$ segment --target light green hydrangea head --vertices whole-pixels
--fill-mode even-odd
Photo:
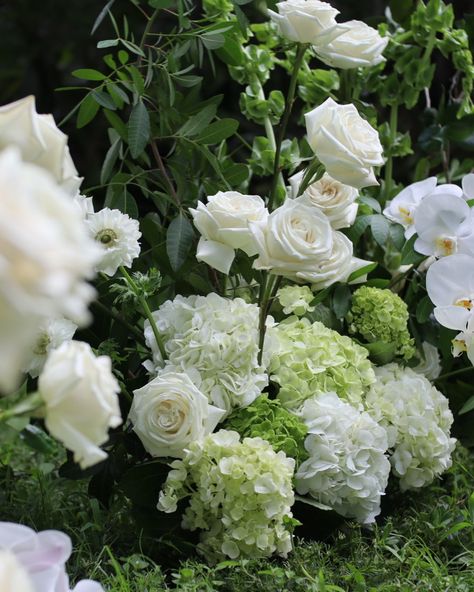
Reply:
[[[250,406],[235,411],[227,421],[225,425],[226,429],[237,431],[243,437],[259,437],[269,442],[275,451],[283,451],[287,456],[296,459],[296,467],[309,457],[304,444],[308,430],[303,421],[282,406],[280,400],[269,400],[267,396],[261,394]]]
[[[193,531],[198,529],[203,531],[198,549],[211,561],[218,561],[225,558],[266,557],[276,553],[286,557],[292,546],[290,527],[293,522],[291,508],[294,502],[292,482],[296,462],[281,452],[275,452],[269,443],[259,438],[244,438],[241,443],[238,432],[221,430],[208,436],[203,442],[191,444],[185,459],[172,462],[172,467],[159,498],[158,509],[169,513],[175,511],[179,500],[189,498],[189,504],[184,514],[182,524],[183,528]]]
[[[366,349],[358,345],[350,338],[342,335],[318,322],[312,323],[307,319],[296,319],[292,317],[281,323],[271,331],[278,344],[272,357],[269,370],[272,380],[280,385],[278,398],[286,408],[298,408],[306,399],[315,395],[331,391],[335,392],[343,399],[357,406],[361,403],[365,391],[375,380],[374,372]]]
[[[363,286],[353,293],[352,305],[347,317],[350,333],[359,335],[368,343],[380,341],[387,344],[393,344],[396,354],[407,360],[413,357],[415,353],[414,341],[410,336],[407,326],[409,315],[407,306],[398,295],[387,289],[380,289],[373,287]]]
[[[284,315],[294,314],[299,317],[304,316],[306,312],[310,312],[314,311],[314,307],[309,305],[314,299],[314,295],[308,286],[288,285],[278,290],[277,297],[279,302],[283,308]]]

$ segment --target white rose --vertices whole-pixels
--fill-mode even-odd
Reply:
[[[21,565],[13,553],[6,551],[0,551],[0,590],[3,592],[34,592],[31,581],[25,569]]]
[[[329,175],[340,182],[360,189],[367,186],[378,184],[373,170],[373,166],[382,166],[384,162],[382,155],[383,151],[377,131],[364,119],[360,116],[355,106],[351,104],[345,105],[339,105],[329,97],[324,103],[305,115],[308,139],[310,145],[317,157],[324,165]]]
[[[333,33],[337,25],[335,17],[340,12],[328,3],[316,0],[288,0],[286,1],[277,3],[278,13],[268,9],[269,17],[278,25],[282,35],[292,41],[303,43],[321,44],[326,43],[334,38]]]
[[[352,242],[342,234],[332,229],[328,219],[320,210],[308,204],[304,197],[287,201],[269,216],[268,223],[264,230],[256,229],[255,235],[259,245],[259,256],[254,263],[254,268],[271,270],[272,274],[284,276],[300,282],[311,282],[317,290],[326,287],[337,281],[345,281],[357,269],[364,266],[367,262],[353,258]]]
[[[111,277],[115,274],[119,266],[131,267],[133,260],[140,255],[140,246],[139,241],[141,234],[138,221],[116,209],[104,208],[98,212],[87,215],[86,224],[90,235],[101,247],[101,258],[96,269]]]
[[[50,433],[74,453],[74,459],[84,469],[105,459],[108,455],[98,447],[108,440],[108,429],[116,427],[122,423],[118,397],[120,387],[111,370],[111,359],[106,356],[96,357],[87,343],[75,341],[68,341],[50,353],[38,382],[38,390],[45,404],[45,423]]]
[[[36,339],[37,330],[41,322],[52,317],[65,316],[80,324],[86,323],[89,319],[88,305],[96,292],[85,280],[92,277],[99,254],[98,248],[88,235],[81,215],[72,200],[54,181],[49,173],[35,165],[23,162],[18,151],[12,148],[0,152],[0,389],[7,391],[14,388],[20,368],[25,364]]]
[[[0,107],[0,151],[9,146],[17,146],[20,150],[23,160],[37,165],[49,171],[65,191],[74,196],[79,189],[82,179],[78,177],[78,173],[71,158],[67,143],[68,137],[58,129],[52,115],[41,115],[36,112],[34,95]]]
[[[361,21],[353,20],[337,26],[336,30],[341,32],[336,38],[326,45],[315,47],[316,54],[327,66],[345,69],[374,66],[386,60],[382,55],[389,41],[388,37],[382,38],[376,30]]]
[[[321,210],[328,218],[333,228],[338,229],[348,227],[353,224],[357,214],[358,206],[355,202],[359,194],[356,188],[340,183],[325,173],[322,178],[309,186],[307,188],[302,195],[307,203]],[[296,198],[304,175],[304,170],[289,178],[292,191],[293,198]]]
[[[225,411],[209,404],[207,397],[201,392],[186,373],[181,372],[173,367],[168,367],[159,373],[157,377],[143,387],[135,391],[129,417],[137,434],[148,452],[155,457],[168,456],[179,458],[184,457],[186,448],[193,442],[203,441],[204,437],[213,431],[217,424],[224,415]]]
[[[207,205],[199,202],[196,209],[190,209],[196,227],[201,234],[201,238],[197,251],[197,259],[205,262],[212,267],[226,274],[228,273],[235,256],[234,249],[240,249],[250,256],[256,255],[257,249],[253,235],[249,228],[249,222],[263,227],[268,217],[268,212],[262,198],[256,195],[244,195],[235,191],[228,191],[209,196]]]

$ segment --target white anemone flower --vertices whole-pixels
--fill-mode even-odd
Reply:
[[[428,294],[435,307],[434,316],[440,324],[450,329],[464,331],[474,313],[474,257],[466,254],[456,254],[433,263],[428,269],[426,283]]]
[[[442,257],[459,253],[469,253],[474,255],[474,220],[471,209],[462,196],[451,193],[448,189],[446,192],[437,190],[437,192],[425,197],[416,210],[414,218],[415,227],[418,237],[414,245],[415,250],[424,255],[433,255],[437,257]]]

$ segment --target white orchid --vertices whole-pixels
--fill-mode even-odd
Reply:
[[[474,255],[474,218],[470,207],[462,196],[454,194],[448,185],[445,191],[440,186],[437,191],[424,198],[416,210],[414,217],[415,232],[419,235],[413,247],[417,252],[426,255],[433,255],[437,257],[442,257],[459,253],[469,253]],[[460,193],[462,189],[458,188]]]
[[[470,361],[474,366],[474,313],[469,318],[467,326],[465,330],[460,332],[455,338],[452,343],[452,352],[454,357],[458,356],[465,352],[466,352]]]

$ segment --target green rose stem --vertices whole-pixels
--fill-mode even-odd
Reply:
[[[263,356],[263,352],[266,329],[266,318],[271,304],[277,292],[282,280],[282,276],[274,276],[264,271],[262,282],[260,288],[259,307],[260,305],[259,330],[259,345],[258,362],[261,366]]]
[[[291,77],[285,105],[285,108],[280,126],[276,144],[275,157],[272,184],[268,204],[268,208],[271,212],[275,199],[278,186],[278,181],[280,173],[280,164],[281,148],[285,135],[287,126],[294,102],[298,74],[303,61],[304,56],[307,46],[306,44],[298,44],[296,56],[293,71]]]
[[[26,415],[28,416],[39,409],[43,406],[43,400],[38,392],[34,392],[28,396],[22,401],[16,405],[8,409],[0,411],[0,421],[7,421],[14,417]]]
[[[143,345],[146,345],[143,335],[137,328],[132,325],[125,319],[124,319],[114,307],[108,307],[103,304],[98,300],[92,303],[92,307],[105,314],[109,316],[117,322],[123,325],[127,330],[131,332],[137,340],[139,342]]]
[[[393,185],[393,163],[392,148],[395,144],[396,140],[398,123],[398,111],[399,107],[398,103],[394,103],[391,105],[390,118],[390,146],[389,153],[385,167],[385,175],[383,203],[390,199]]]
[[[119,267],[121,273],[136,296],[143,310],[145,316],[149,322],[161,355],[163,360],[166,360],[167,356],[161,336],[159,332],[154,318],[146,300],[140,293],[140,291],[133,279],[123,266]]]

